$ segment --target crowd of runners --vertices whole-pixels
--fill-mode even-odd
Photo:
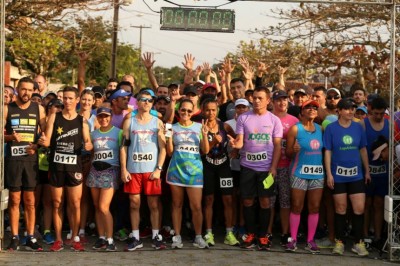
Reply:
[[[279,79],[276,83],[262,84],[263,76],[267,75],[267,67],[260,61],[254,69],[244,57],[239,60],[244,77],[232,77],[235,66],[227,57],[216,74],[207,63],[196,67],[192,54],[185,54],[183,64],[187,72],[181,82],[159,85],[153,73],[154,60],[151,53],[144,53],[142,60],[151,83],[148,88],[136,89],[133,75],[126,75],[120,80],[110,78],[107,85],[87,88],[80,82],[77,87],[68,86],[56,92],[47,90],[45,77],[41,76],[21,78],[16,87],[4,86],[5,182],[10,192],[8,213],[11,238],[7,250],[18,250],[21,245],[36,252],[44,249],[35,233],[39,225],[43,243],[50,245],[50,251],[60,251],[67,245],[76,251],[84,251],[89,228],[96,229],[97,241],[89,247],[97,250],[116,251],[115,241],[126,241],[125,250],[132,251],[143,247],[142,238],[150,235],[154,249],[183,248],[182,226],[193,230],[193,246],[206,249],[216,244],[213,230],[217,221],[223,221],[225,229],[224,244],[249,249],[270,250],[273,237],[279,238],[283,249],[293,252],[299,247],[300,238],[305,237],[304,248],[312,253],[319,253],[321,248],[331,248],[333,253],[343,255],[346,240],[351,239],[351,250],[360,256],[367,256],[370,246],[382,248],[384,241],[383,199],[388,193],[389,172],[388,157],[389,130],[392,125],[398,133],[399,126],[389,124],[388,115],[400,116],[388,113],[385,99],[376,94],[369,94],[356,82],[347,94],[338,88],[313,87],[285,88],[285,68],[278,67]],[[20,230],[19,220],[22,212],[25,222],[24,230]],[[326,232],[325,238],[316,239],[321,232]],[[84,67],[79,74],[84,81]],[[67,226],[68,231],[64,240],[63,231]]]

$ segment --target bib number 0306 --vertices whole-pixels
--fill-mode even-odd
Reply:
[[[268,156],[267,158],[267,153],[265,152],[260,152],[258,153],[246,153],[246,157],[247,161],[251,161],[254,162],[267,160]]]

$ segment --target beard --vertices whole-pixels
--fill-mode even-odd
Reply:
[[[327,103],[326,104],[326,108],[330,110],[333,110],[337,108],[337,104]]]

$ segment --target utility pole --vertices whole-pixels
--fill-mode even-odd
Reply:
[[[117,38],[118,32],[119,10],[119,4],[120,6],[119,0],[113,0],[114,15],[113,16],[113,23],[112,42],[111,61],[111,67],[110,78],[116,78],[116,62],[117,50],[118,36]]]
[[[141,62],[142,48],[142,29],[148,29],[152,28],[149,26],[145,26],[141,25],[137,26],[132,26],[132,25],[129,27],[135,28],[139,28],[140,30],[139,47],[139,57],[138,61],[139,65],[139,75],[138,84],[139,88],[141,88],[142,82],[142,66]]]

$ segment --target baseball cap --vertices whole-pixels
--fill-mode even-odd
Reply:
[[[40,97],[38,98],[42,99],[42,96],[38,93],[32,93],[31,98],[36,97]]]
[[[45,98],[50,95],[55,95],[53,96],[57,97],[57,94],[56,93],[52,91],[49,91],[45,93],[43,97],[44,98]]]
[[[193,85],[197,87],[200,86],[202,86],[206,84],[203,80],[200,80],[196,81]]]
[[[110,92],[112,93],[110,94],[109,99],[110,101],[119,97],[123,97],[130,96],[133,94],[129,92],[124,91],[126,90],[120,89],[116,89]]]
[[[356,111],[360,110],[364,112],[366,114],[368,114],[367,108],[364,106],[360,106],[358,107],[357,107]]]
[[[370,103],[375,99],[379,97],[379,95],[374,93],[373,94],[369,94],[367,97],[367,102]]]
[[[278,90],[272,93],[274,94],[272,96],[273,100],[276,100],[280,98],[288,98],[288,96],[286,92],[282,90]]]
[[[306,106],[310,105],[317,106],[315,107],[319,108],[319,103],[317,101],[311,100],[307,100],[309,101],[304,102],[301,107],[302,109]]]
[[[235,107],[239,105],[243,105],[249,107],[250,105],[248,101],[249,100],[243,99],[239,99],[235,101]]]
[[[101,94],[99,95],[104,96],[105,90],[103,87],[99,86],[94,86],[92,89],[92,90],[95,95],[97,94]]]
[[[214,83],[205,83],[202,88],[202,90],[204,90],[208,88],[214,88],[216,91],[217,89]]]
[[[161,95],[157,97],[155,101],[156,102],[161,101],[159,100],[164,100],[168,103],[172,102],[171,101],[170,97],[165,95]]]
[[[345,98],[347,99],[342,99],[338,102],[337,107],[339,109],[349,109],[353,107],[353,108],[357,108],[357,106],[354,101],[354,100],[350,98]]]
[[[104,107],[99,107],[97,110],[97,115],[103,114],[110,115],[111,115],[111,109]]]
[[[192,86],[189,86],[184,89],[184,93],[182,94],[186,95],[190,93],[196,94],[197,96],[197,91],[196,87]]]
[[[47,104],[47,108],[49,108],[53,106],[60,106],[62,109],[64,106],[63,102],[59,99],[55,98],[57,99],[53,99]]]
[[[341,95],[340,91],[336,88],[330,88],[326,91],[327,95],[330,91],[334,91],[337,95],[341,96]]]
[[[381,135],[372,143],[371,148],[373,156],[372,160],[374,161],[380,158],[381,154],[384,149],[388,147],[388,142],[387,138],[382,135]]]
[[[156,96],[153,90],[149,88],[143,88],[143,90],[142,88],[138,94],[139,95],[144,92],[146,92],[153,98],[157,97]]]
[[[301,89],[297,89],[294,94],[303,93],[301,94],[307,95],[306,91],[304,89],[300,88]]]

